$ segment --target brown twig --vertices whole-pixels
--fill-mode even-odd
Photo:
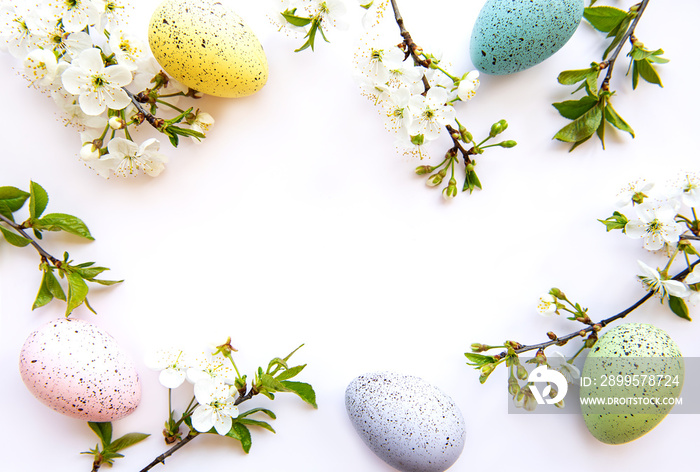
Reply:
[[[632,40],[635,29],[649,2],[649,0],[642,0],[642,2],[637,5],[638,8],[636,16],[631,23],[625,34],[616,48],[608,59],[602,63],[601,68],[607,68],[606,74],[601,84],[601,90],[609,91],[609,85],[612,75],[615,62],[628,39]]]
[[[653,291],[649,291],[645,295],[632,305],[626,309],[616,314],[597,323],[590,324],[584,328],[561,337],[556,337],[548,336],[550,340],[542,343],[529,345],[518,345],[514,352],[518,354],[534,350],[541,350],[554,345],[564,345],[570,340],[579,337],[583,337],[587,334],[596,331],[596,332],[615,321],[624,318],[651,298],[657,292]],[[687,276],[694,267],[700,263],[700,258],[688,267],[673,277],[673,280],[681,280]],[[498,355],[501,358],[506,356],[508,352],[503,352]]]
[[[25,231],[24,232],[25,227],[23,225],[19,225],[8,218],[1,214],[0,215],[0,221],[1,221],[7,224],[20,234],[20,235],[29,240],[31,245],[35,248],[40,255],[43,261],[47,261],[52,263],[56,267],[60,267],[62,261],[56,258],[47,252]]]
[[[396,0],[391,0],[391,3],[394,14],[395,20],[399,28],[401,36],[404,40],[403,44],[405,47],[405,53],[412,58],[415,64],[426,68],[430,68],[430,60],[423,59],[418,55],[418,51],[423,51],[414,41],[405,26],[403,18],[399,10]],[[422,80],[424,87],[424,95],[430,88],[430,87],[427,77],[423,75]]]
[[[182,447],[189,443],[193,439],[199,435],[198,433],[194,433],[190,432],[187,436],[173,446],[165,452],[154,459],[154,460],[139,472],[145,472],[150,470],[157,465],[162,463],[164,464],[166,459],[176,452]]]

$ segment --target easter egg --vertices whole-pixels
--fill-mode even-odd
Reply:
[[[59,412],[85,421],[104,422],[115,420],[130,414],[139,404],[141,393],[140,383],[134,364],[111,336],[90,323],[75,319],[63,318],[45,324],[27,338],[20,353],[19,367],[22,380],[31,393],[44,404]]]
[[[617,327],[607,332],[597,341],[585,361],[581,376],[581,409],[585,423],[593,436],[605,444],[622,444],[639,438],[659,424],[673,407],[682,390],[684,375],[684,362],[677,345],[664,331],[649,324],[629,323]]]
[[[477,69],[487,74],[502,75],[518,72],[538,64],[551,56],[569,40],[576,30],[583,16],[584,0],[488,0],[477,17],[472,32],[470,46],[470,54],[472,62]]]
[[[166,0],[156,8],[150,20],[148,37],[151,50],[164,71],[183,84],[202,93],[222,97],[240,97],[250,95],[261,89],[267,81],[268,67],[266,56],[258,39],[242,18],[222,3],[212,0]]]
[[[346,410],[354,428],[367,446],[378,456],[394,468],[404,472],[441,472],[453,465],[463,450],[466,436],[463,416],[451,398],[437,388],[418,377],[387,372],[364,374],[354,379],[347,387],[345,397]]]

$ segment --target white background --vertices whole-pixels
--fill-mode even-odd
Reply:
[[[197,104],[218,120],[203,143],[161,147],[171,160],[162,176],[103,180],[78,161],[78,131],[64,125],[52,101],[31,88],[19,74],[22,65],[8,54],[0,55],[0,95],[3,104],[1,184],[28,189],[30,179],[42,184],[51,197],[48,211],[76,214],[86,222],[97,241],[86,243],[69,236],[46,234],[44,248],[58,256],[66,249],[76,261],[95,261],[112,269],[105,275],[126,280],[122,285],[89,292],[97,317],[82,307],[73,314],[108,331],[136,361],[143,386],[142,403],[133,415],[115,423],[115,436],[138,430],[153,437],[126,451],[113,470],[138,471],[166,448],[159,435],[167,414],[166,391],[141,361],[151,346],[164,342],[223,342],[229,334],[238,350],[238,365],[252,375],[256,367],[305,343],[293,359],[308,366],[299,379],[315,386],[320,409],[314,410],[295,397],[280,395],[274,403],[258,398],[248,404],[274,409],[276,434],[254,430],[252,452],[246,456],[232,440],[201,436],[166,462],[167,470],[213,469],[315,471],[393,471],[365,447],[353,430],[344,408],[344,389],[356,375],[385,369],[419,376],[450,394],[465,415],[468,443],[453,470],[464,471],[494,466],[564,464],[568,470],[624,470],[678,467],[696,455],[698,417],[671,414],[653,432],[628,445],[607,446],[593,439],[579,416],[508,415],[504,368],[482,386],[463,356],[472,342],[499,343],[508,338],[525,343],[542,342],[549,329],[561,334],[577,329],[569,320],[537,316],[536,299],[555,285],[588,308],[593,319],[602,319],[629,306],[644,294],[636,278],[638,258],[657,265],[663,261],[620,233],[607,233],[597,219],[611,215],[619,189],[641,176],[663,182],[683,170],[697,170],[697,55],[692,36],[700,10],[698,1],[651,2],[637,33],[650,48],[663,47],[671,63],[660,68],[665,88],[643,83],[633,93],[623,57],[614,80],[616,108],[636,130],[637,138],[610,132],[605,152],[594,139],[573,153],[550,137],[566,123],[550,103],[568,99],[571,89],[555,83],[560,70],[584,67],[599,58],[604,42],[585,22],[562,50],[541,65],[509,77],[484,76],[476,98],[458,108],[458,116],[477,137],[486,134],[492,122],[505,117],[511,125],[503,137],[520,142],[514,150],[493,149],[479,160],[478,171],[485,190],[447,202],[412,172],[419,162],[398,154],[375,109],[358,92],[352,59],[361,33],[356,21],[348,31],[331,33],[331,44],[319,42],[316,52],[293,53],[301,42],[275,31],[261,2],[229,1],[253,28],[266,50],[271,78],[261,92],[245,99],[204,98]],[[89,471],[90,458],[77,454],[95,445],[97,439],[84,423],[55,413],[35,400],[22,383],[16,364],[25,338],[46,321],[63,316],[64,306],[55,301],[34,313],[30,309],[40,281],[37,253],[0,244],[0,358],[3,431],[0,452],[3,470]],[[473,22],[484,2],[403,0],[399,5],[413,38],[428,51],[440,50],[459,74],[471,68],[467,47]],[[672,335],[686,356],[700,356],[698,323],[681,320],[653,300],[630,316],[629,321],[652,322]],[[130,8],[130,27],[145,40],[147,20],[157,2],[149,0]],[[187,402],[189,391],[176,397]]]

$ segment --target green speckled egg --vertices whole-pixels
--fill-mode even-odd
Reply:
[[[573,35],[582,19],[584,4],[584,0],[488,0],[478,15],[472,33],[470,47],[470,54],[472,62],[477,69],[487,74],[500,75],[515,73],[538,64],[548,58],[561,48]]]
[[[253,94],[263,87],[268,78],[268,64],[263,48],[254,33],[238,15],[222,3],[211,0],[166,0],[156,8],[150,20],[148,36],[150,47],[156,59],[166,72],[180,82],[202,93],[222,97],[239,97]]]
[[[641,437],[660,423],[673,407],[673,399],[680,398],[684,374],[684,362],[677,345],[664,331],[649,324],[629,323],[617,327],[605,333],[597,342],[586,359],[581,376],[582,385],[580,393],[582,414],[589,430],[597,440],[607,444],[623,444]]]

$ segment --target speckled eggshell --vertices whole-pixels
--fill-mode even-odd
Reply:
[[[346,389],[345,400],[347,412],[355,430],[372,451],[391,466],[403,472],[441,472],[453,465],[463,450],[466,436],[463,416],[451,398],[440,390],[418,377],[387,372],[364,374],[354,379]]]
[[[121,418],[131,413],[139,404],[141,393],[139,378],[133,362],[120,348],[112,337],[92,324],[76,319],[65,318],[46,323],[28,337],[20,353],[19,367],[22,380],[33,395],[43,403],[59,412],[78,419],[95,422],[107,422]]]
[[[268,63],[261,44],[253,32],[239,16],[222,3],[211,0],[166,0],[157,7],[150,20],[148,37],[150,47],[156,59],[166,72],[180,82],[197,91],[218,97],[240,97],[253,94],[263,87],[268,77]]]
[[[584,0],[488,0],[480,12],[473,27],[470,46],[470,54],[472,62],[477,69],[487,74],[502,75],[515,73],[536,65],[548,58],[561,48],[573,35],[582,19],[584,4]]]
[[[639,323],[621,325],[606,332],[596,343],[587,357],[581,374],[582,378],[591,379],[589,386],[581,386],[582,412],[587,428],[595,438],[606,444],[622,444],[639,438],[659,424],[672,409],[673,405],[645,403],[642,399],[679,397],[682,389],[684,374],[684,362],[678,347],[666,332],[652,325]],[[607,398],[629,399],[636,398],[640,400],[625,400],[625,405],[593,405],[589,402]],[[622,384],[609,387],[603,377],[611,375],[615,377],[621,375]],[[636,374],[637,386],[631,384]],[[629,377],[631,385],[624,385]]]

